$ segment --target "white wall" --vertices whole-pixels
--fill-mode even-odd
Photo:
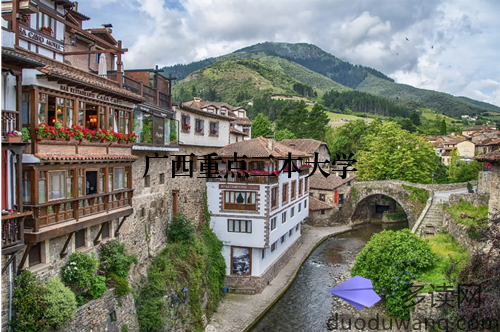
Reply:
[[[16,111],[16,77],[11,75],[10,73],[2,73],[2,90],[1,88],[2,110]]]
[[[179,140],[181,144],[186,145],[225,147],[229,142],[229,131],[230,125],[228,120],[218,119],[203,116],[197,113],[191,112],[176,108],[176,118],[179,122],[180,129],[179,130]],[[191,128],[189,133],[182,132],[182,114],[190,115],[190,124]],[[195,118],[199,118],[204,120],[204,135],[199,135],[195,133]],[[209,136],[210,128],[210,122],[219,122],[219,136]]]

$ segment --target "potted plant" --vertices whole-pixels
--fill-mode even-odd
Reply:
[[[203,128],[196,127],[198,128],[195,129],[196,133],[203,134]]]
[[[187,131],[189,131],[191,127],[191,126],[186,123],[183,123],[182,126],[182,130]]]
[[[52,36],[53,32],[52,28],[49,26],[42,26],[40,29],[41,32],[47,35]]]
[[[22,130],[22,141],[24,142],[29,140],[30,138],[30,133],[28,129],[29,128],[23,127]]]
[[[15,131],[8,131],[8,132],[6,136],[6,141],[9,142],[21,142],[22,135],[21,132]]]
[[[56,135],[55,134],[55,139],[58,141],[66,141],[67,137],[64,126],[63,126],[61,121],[59,120],[55,122],[54,126]]]
[[[71,128],[72,134],[72,138],[76,140],[82,140],[83,138],[83,128],[79,126],[77,126],[73,124]]]
[[[51,135],[50,126],[44,123],[42,123],[37,127],[35,127],[35,132],[37,136],[37,140],[40,141],[44,139],[51,139]]]
[[[95,135],[94,139],[98,141],[103,142],[105,141],[107,135],[107,131],[103,129],[99,129],[95,132]]]
[[[30,17],[29,15],[23,15],[20,20],[23,24],[29,25],[29,21]]]
[[[94,131],[87,128],[85,128],[83,132],[83,135],[87,141],[91,142],[94,138],[95,133]]]
[[[133,144],[138,141],[137,140],[138,136],[134,133],[130,133],[132,134],[127,135],[127,144],[133,145]]]
[[[217,135],[218,131],[215,129],[214,129],[210,131],[210,135]]]
[[[114,140],[114,131],[107,131],[107,134],[105,138],[106,141],[113,142]]]

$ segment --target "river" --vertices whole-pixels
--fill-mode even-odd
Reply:
[[[358,310],[333,295],[327,291],[350,277],[350,269],[354,263],[357,255],[362,249],[373,234],[381,231],[385,228],[397,230],[408,227],[407,222],[389,225],[373,224],[364,224],[349,232],[327,239],[312,253],[300,269],[296,278],[285,293],[250,331],[255,332],[328,332],[327,322],[332,316],[333,312],[353,314],[352,310]],[[385,316],[385,307],[378,304],[369,309],[375,309]],[[366,307],[362,312],[367,313]]]

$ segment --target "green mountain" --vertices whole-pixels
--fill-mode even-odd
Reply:
[[[241,49],[229,54],[184,65],[177,65],[164,68],[166,74],[172,73],[180,80],[174,86],[174,91],[178,91],[183,85],[185,89],[190,89],[194,85],[203,89],[211,88],[206,81],[197,83],[193,82],[200,74],[200,70],[230,59],[254,59],[253,66],[244,65],[246,74],[233,72],[237,77],[225,76],[226,79],[242,82],[242,76],[247,76],[249,67],[258,67],[254,62],[259,62],[268,73],[273,72],[277,75],[274,79],[259,72],[271,85],[262,83],[248,87],[249,97],[253,97],[256,92],[265,90],[273,94],[299,95],[310,87],[314,88],[317,95],[321,96],[326,92],[332,90],[340,92],[354,89],[372,94],[389,98],[399,105],[413,109],[426,107],[456,118],[464,114],[475,115],[490,111],[500,112],[500,107],[463,97],[456,97],[445,93],[417,88],[407,85],[395,83],[391,78],[372,68],[356,65],[343,61],[313,45],[302,43],[297,44],[266,42]],[[235,86],[217,82],[216,86],[212,86],[223,99],[228,102],[235,99],[236,87],[241,88],[241,83]],[[298,85],[293,89],[294,84],[300,84],[307,86],[302,88]],[[228,93],[222,90],[227,88],[232,90]],[[287,83],[280,85],[279,80]]]

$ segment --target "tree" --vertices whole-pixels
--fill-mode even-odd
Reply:
[[[356,168],[359,172],[360,179],[367,180],[385,180],[392,179],[403,180],[416,183],[431,183],[431,175],[438,165],[439,159],[435,153],[433,145],[424,139],[401,129],[399,125],[393,122],[385,122],[375,130],[373,130],[362,138],[362,144],[363,148],[358,152],[357,159],[358,163]]]
[[[257,117],[253,120],[252,125],[252,131],[251,129],[252,138],[256,138],[256,137],[272,135],[273,134],[272,125],[269,119],[266,117],[261,113],[257,115]]]
[[[280,141],[284,139],[296,139],[296,136],[291,131],[287,129],[282,129],[284,130],[276,130],[274,134],[275,134],[275,139],[276,141]]]
[[[441,123],[440,130],[440,134],[442,135],[446,135],[447,133],[447,128],[445,119],[443,119]]]
[[[298,138],[304,138],[306,133],[307,133],[308,111],[305,104],[304,100],[301,100],[296,108],[291,112],[290,119],[290,123],[288,129],[292,131]]]
[[[335,129],[328,127],[326,129],[325,140],[332,155],[343,154],[348,155],[352,153],[356,154],[358,150],[358,146],[361,140],[362,135],[366,133],[368,126],[363,120],[355,120],[357,121],[350,122],[342,126]]]
[[[323,106],[318,103],[316,103],[313,108],[308,117],[307,124],[307,130],[305,134],[306,137],[322,141],[326,138],[325,137],[326,127],[330,121],[328,116],[324,110]]]
[[[47,293],[45,297],[48,307],[46,315],[46,319],[51,326],[60,327],[64,325],[68,320],[74,316],[77,310],[77,305],[75,295],[71,290],[71,289],[65,286],[58,277],[51,277],[46,284]]]
[[[418,127],[419,126],[421,125],[421,121],[420,116],[417,112],[413,112],[410,116],[410,119],[414,125]]]

